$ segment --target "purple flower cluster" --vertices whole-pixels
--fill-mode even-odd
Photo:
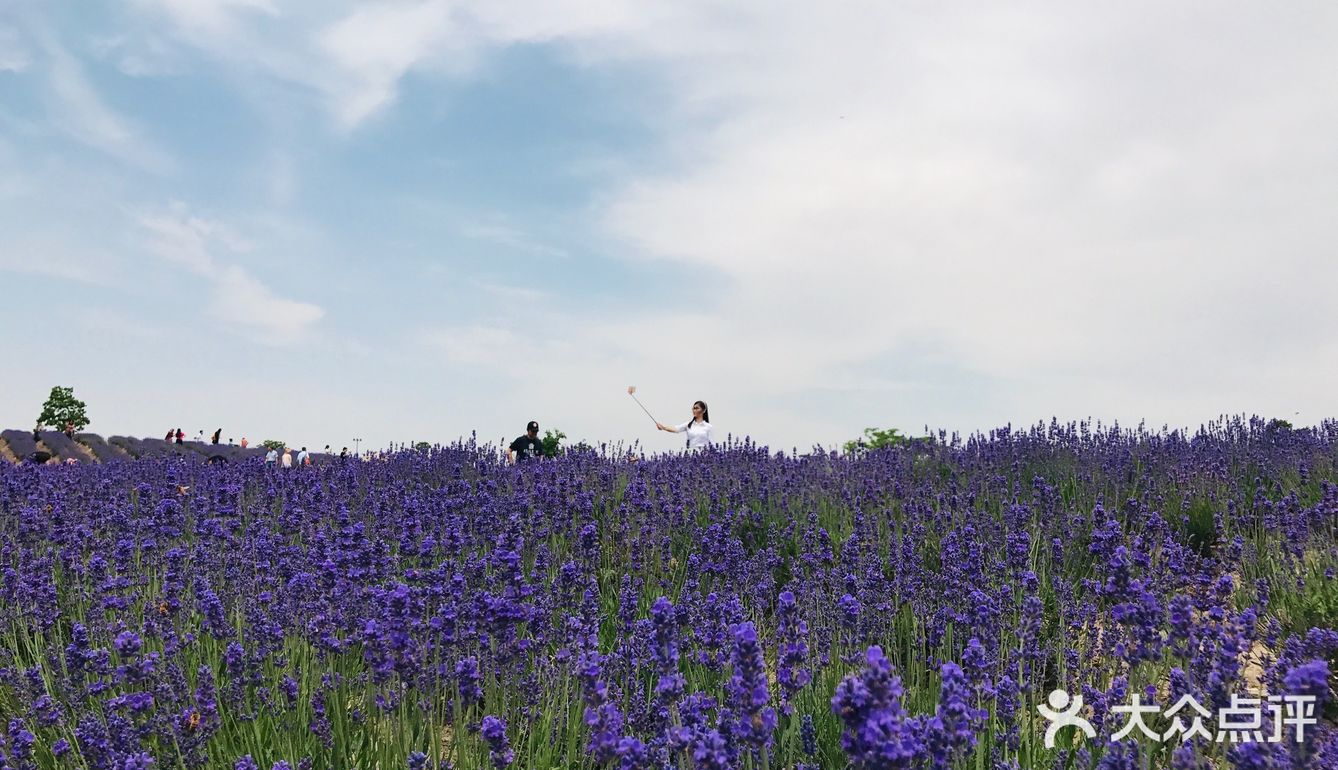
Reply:
[[[245,460],[206,466],[192,449],[135,443],[157,458],[80,467],[0,465],[0,759],[6,767],[314,769],[357,763],[424,770],[458,767],[736,768],[759,767],[955,768],[1086,767],[1321,767],[1338,753],[1332,577],[1338,566],[1338,423],[1285,432],[1262,422],[1233,420],[1190,434],[1052,424],[849,455],[777,453],[744,441],[703,454],[626,461],[620,453],[583,449],[541,466],[513,467],[473,441],[285,474]],[[1145,747],[1092,744],[1046,749],[1035,705],[1058,686],[1083,695],[1086,715],[1104,739],[1122,724],[1118,707],[1135,693],[1164,707],[1186,694],[1215,709],[1237,694],[1303,694],[1316,699],[1316,720],[1305,745]]]
[[[902,704],[903,690],[900,678],[893,674],[891,665],[878,645],[867,649],[864,670],[842,679],[831,702],[832,709],[846,727],[840,739],[842,747],[856,768],[909,768],[917,766],[925,751],[923,724],[908,715]]]

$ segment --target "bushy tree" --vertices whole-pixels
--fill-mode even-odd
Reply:
[[[543,456],[547,458],[554,458],[558,454],[561,439],[566,438],[566,434],[559,430],[553,430],[551,429],[546,431],[543,439],[541,440]]]
[[[86,404],[74,396],[72,387],[54,386],[44,406],[35,426],[39,429],[45,425],[57,430],[63,429],[67,423],[71,423],[76,431],[81,431],[90,423],[86,413]]]
[[[273,449],[277,451],[283,451],[287,445],[284,441],[270,439],[262,442],[261,446],[267,449]]]
[[[865,429],[863,437],[845,443],[844,448],[847,454],[853,454],[863,451],[880,449],[890,447],[907,446],[912,442],[912,438],[902,435],[896,428],[880,429],[870,427]]]

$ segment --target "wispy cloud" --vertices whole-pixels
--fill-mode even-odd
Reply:
[[[565,258],[569,256],[566,250],[546,244],[536,239],[519,227],[499,221],[486,221],[484,222],[464,224],[460,229],[460,233],[468,238],[495,244],[519,252],[544,257]]]
[[[186,205],[179,201],[173,201],[165,212],[140,214],[138,223],[152,234],[148,244],[150,251],[167,260],[175,262],[198,274],[213,278],[218,277],[219,269],[210,248],[217,245],[234,252],[252,251],[253,245],[222,223],[194,216]]]
[[[162,327],[132,318],[121,312],[101,307],[82,307],[75,312],[75,319],[87,333],[104,337],[149,340],[159,339],[167,335],[168,331]]]
[[[148,141],[135,123],[107,105],[85,75],[82,64],[51,36],[46,34],[43,45],[47,59],[51,106],[54,120],[59,129],[78,141],[138,167],[159,174],[170,173],[176,166],[175,161]]]
[[[231,326],[247,331],[253,339],[270,345],[290,345],[305,341],[313,328],[325,315],[324,309],[315,304],[281,297],[239,265],[229,261],[227,253],[236,254],[253,250],[255,245],[221,222],[194,215],[184,203],[174,202],[167,210],[144,213],[138,216],[138,223],[147,235],[145,246],[149,252],[208,280],[212,287],[210,313]]]
[[[86,250],[77,250],[58,239],[45,240],[33,237],[19,237],[12,241],[0,236],[0,272],[38,276],[99,286],[110,286],[114,281],[103,267],[96,254],[91,254]]]
[[[193,35],[215,36],[232,34],[245,20],[248,15],[259,15],[265,17],[276,17],[280,15],[278,7],[269,0],[135,0],[135,4],[141,7],[154,9],[168,16],[185,31]]]
[[[274,345],[290,345],[299,343],[306,339],[312,326],[322,319],[326,312],[320,307],[310,303],[287,299],[276,295],[268,288],[239,267],[229,266],[222,269],[216,280],[211,313],[226,322],[248,329],[258,341]]]
[[[125,34],[95,38],[90,44],[91,51],[101,59],[112,62],[121,74],[136,78],[178,75],[185,73],[184,58],[178,48],[160,35],[150,32],[143,32],[133,36]]]
[[[16,29],[8,26],[0,25],[0,72],[20,73],[28,69],[32,62],[31,55],[25,43]]]
[[[257,0],[137,0],[135,7],[155,21],[165,19],[176,38],[233,65],[251,69],[310,89],[322,98],[337,129],[350,132],[395,103],[403,78],[411,72],[427,72],[460,78],[474,72],[484,53],[513,44],[558,41],[612,40],[618,30],[649,30],[668,19],[687,15],[620,0],[538,3],[531,0],[471,2],[444,0],[401,0],[397,2],[358,3],[347,0],[279,6]]]
[[[416,3],[386,4],[361,7],[322,30],[317,37],[319,49],[337,70],[340,77],[323,83],[338,122],[345,129],[353,128],[391,102],[395,97],[398,81],[424,58],[448,49],[451,27],[450,4],[441,0],[427,0]]]
[[[550,296],[549,292],[528,287],[508,285],[482,280],[472,280],[471,284],[481,291],[505,300],[513,300],[530,301],[541,300]]]

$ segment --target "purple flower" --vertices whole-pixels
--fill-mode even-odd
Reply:
[[[1097,765],[1097,770],[1141,770],[1138,755],[1138,744],[1129,741],[1109,742],[1103,756]]]
[[[617,751],[619,758],[619,770],[653,770],[656,766],[648,749],[640,740],[632,737],[623,737],[619,743]]]
[[[733,770],[734,766],[727,742],[718,730],[710,730],[699,734],[693,743],[691,751],[695,768],[703,770]]]
[[[976,731],[988,713],[972,706],[974,695],[960,667],[951,662],[945,662],[940,669],[942,682],[939,705],[935,716],[928,721],[927,747],[934,769],[941,770],[948,768],[955,757],[974,747],[976,743]]]
[[[816,756],[817,752],[817,741],[815,725],[811,714],[804,714],[801,720],[801,727],[800,731],[801,741],[801,747],[804,754],[810,757]]]
[[[848,629],[853,630],[857,625],[861,609],[860,602],[853,596],[847,593],[838,599],[837,606],[841,614],[841,620],[843,625]]]
[[[666,597],[659,597],[651,607],[651,625],[652,629],[651,652],[659,677],[656,686],[656,693],[665,705],[676,702],[685,689],[685,680],[678,670],[679,654],[676,627],[677,623],[676,613],[673,606]]]
[[[477,657],[469,656],[458,661],[455,667],[455,675],[462,699],[465,705],[469,705],[481,702],[483,695]]]
[[[480,727],[480,731],[489,749],[490,760],[495,768],[501,769],[509,766],[514,760],[514,751],[509,747],[506,732],[507,726],[503,720],[493,715],[487,715],[483,719]]]
[[[590,731],[590,736],[587,748],[597,764],[603,764],[612,760],[616,755],[623,725],[623,715],[618,707],[610,698],[607,684],[602,680],[601,657],[596,651],[587,651],[578,661],[578,673],[582,683],[585,702],[584,721]]]
[[[36,767],[32,762],[33,748],[36,739],[33,733],[27,730],[23,722],[18,719],[12,719],[8,726],[9,758],[11,762],[15,763],[16,770],[25,770]]]
[[[1301,696],[1314,696],[1316,703],[1316,712],[1321,711],[1328,699],[1330,686],[1329,681],[1330,676],[1327,661],[1320,659],[1315,659],[1290,669],[1284,678],[1284,684],[1287,694]]]
[[[879,646],[870,646],[867,651],[865,667],[860,673],[847,676],[838,686],[832,701],[832,710],[846,725],[841,737],[842,746],[855,768],[871,770],[875,768],[911,768],[919,761],[925,750],[920,738],[923,730],[916,720],[909,719],[901,704],[903,692],[900,679],[892,674],[891,667]]]
[[[769,746],[777,721],[776,711],[768,705],[770,700],[763,656],[754,625],[749,621],[731,627],[734,643],[731,659],[733,674],[727,686],[730,697],[729,704],[737,720],[736,730],[740,739],[757,751],[763,751]]]
[[[778,600],[778,634],[781,644],[777,677],[782,689],[782,711],[788,715],[792,710],[791,701],[798,691],[810,683],[813,674],[804,666],[807,659],[808,649],[805,639],[808,631],[806,623],[798,617],[798,609],[794,594],[787,590],[780,594]]]
[[[973,637],[969,639],[962,656],[962,667],[972,687],[978,689],[982,689],[988,686],[991,680],[990,671],[991,666],[988,655],[979,640]]]
[[[1228,753],[1232,766],[1236,770],[1282,770],[1290,764],[1278,750],[1278,744],[1252,742],[1232,746]]]
[[[117,635],[114,641],[114,647],[117,653],[123,658],[129,659],[136,655],[142,648],[142,640],[138,635],[131,631],[126,630]]]
[[[116,770],[149,770],[154,764],[154,759],[148,753],[138,752],[126,756],[119,760],[116,765]]]

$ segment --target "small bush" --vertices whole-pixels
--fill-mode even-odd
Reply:
[[[896,428],[883,429],[865,428],[863,437],[848,442],[844,445],[844,449],[847,454],[856,454],[860,452],[900,446],[908,446],[913,442],[911,438],[901,435]]]
[[[559,430],[550,430],[545,431],[545,435],[541,441],[542,447],[542,453],[545,458],[555,458],[559,452],[561,439],[566,438],[566,434]]]

